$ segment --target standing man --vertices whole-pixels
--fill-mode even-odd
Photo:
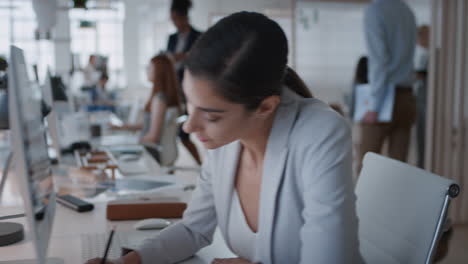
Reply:
[[[171,19],[174,25],[177,29],[176,33],[170,35],[167,47],[168,54],[173,59],[180,85],[182,86],[184,67],[184,60],[188,52],[197,39],[202,33],[193,28],[190,23],[188,15],[188,11],[192,6],[191,0],[173,0],[171,6]],[[195,144],[190,140],[190,136],[183,131],[181,126],[179,133],[179,137],[184,145],[191,154],[198,164],[201,164],[201,159]],[[183,97],[183,102],[185,105],[185,100]]]
[[[410,132],[416,116],[416,104],[412,89],[414,71],[413,66],[413,61],[416,42],[416,26],[414,14],[403,0],[374,0],[366,9],[364,22],[369,64],[369,80],[372,92],[372,100],[369,106],[369,110],[365,115],[360,125],[361,133],[361,141],[358,153],[358,170],[360,170],[363,156],[370,151],[380,153],[385,140],[388,139],[388,151],[391,158],[406,161],[410,139]],[[378,122],[378,115],[382,107],[389,89],[395,89],[395,96],[393,107],[392,121],[386,123]]]

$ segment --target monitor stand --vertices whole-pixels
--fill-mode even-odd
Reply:
[[[20,260],[4,261],[0,261],[0,264],[36,264],[38,263],[37,260],[31,259],[27,260]],[[64,260],[56,258],[48,258],[45,264],[65,264]]]

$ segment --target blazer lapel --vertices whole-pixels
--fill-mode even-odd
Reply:
[[[218,169],[218,175],[213,176],[217,179],[218,183],[215,185],[219,192],[218,196],[220,199],[220,206],[218,224],[220,225],[220,229],[226,231],[228,222],[229,210],[231,206],[233,190],[234,190],[234,181],[238,165],[239,156],[240,148],[240,142],[237,141],[232,143],[225,149],[223,154],[224,160],[220,163],[220,167]],[[227,241],[227,232],[223,232]]]
[[[272,263],[272,259],[275,218],[278,191],[284,177],[284,171],[288,153],[288,142],[290,132],[296,119],[298,109],[298,105],[296,101],[292,100],[294,96],[285,91],[282,96],[282,103],[277,111],[271,132],[268,141],[265,155],[260,198],[259,229],[256,251],[256,261],[262,260],[263,263]]]

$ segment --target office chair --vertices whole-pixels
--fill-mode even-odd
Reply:
[[[450,180],[401,162],[397,161],[372,153],[367,153],[364,158],[362,170],[356,187],[357,203],[357,213],[359,220],[359,230],[360,250],[365,263],[394,264],[409,264],[432,263],[435,251],[442,232],[442,227],[446,218],[450,200],[456,197],[459,193],[460,189],[458,185]]]
[[[178,157],[177,138],[180,124],[177,121],[179,117],[179,113],[178,109],[168,109],[168,114],[166,114],[166,120],[165,120],[160,139],[159,144],[151,143],[142,143],[145,149],[159,164],[163,169],[164,172],[171,172],[175,169],[174,164]]]
[[[134,125],[135,124],[137,124],[140,118],[138,117],[140,116],[143,109],[142,104],[139,97],[134,97],[129,109],[128,116],[126,123]]]

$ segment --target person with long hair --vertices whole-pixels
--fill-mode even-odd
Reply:
[[[140,142],[145,143],[150,143],[159,144],[163,137],[169,137],[173,135],[166,135],[165,124],[167,115],[180,114],[182,113],[180,96],[177,79],[172,61],[165,55],[157,55],[152,58],[147,68],[147,77],[151,84],[152,85],[150,94],[144,106],[143,123],[134,125],[125,125],[118,127],[113,127],[113,129],[120,130],[127,130],[136,131],[141,130],[141,135]],[[172,112],[177,111],[177,113]]]
[[[187,101],[189,117],[184,126],[184,130],[197,136],[208,150],[196,190],[182,220],[165,229],[152,239],[147,240],[137,250],[109,263],[141,264],[158,263],[177,263],[192,256],[200,249],[212,243],[216,226],[220,230],[228,246],[238,257],[227,259],[214,259],[212,263],[248,264],[255,263],[325,263],[329,264],[350,263],[361,263],[357,233],[358,222],[355,210],[355,195],[352,181],[351,160],[351,134],[349,124],[325,103],[312,97],[306,85],[294,71],[287,66],[288,48],[286,35],[278,24],[262,14],[250,12],[239,12],[223,18],[200,37],[188,55],[184,80],[184,90]],[[98,258],[88,263],[98,263]]]
[[[164,128],[167,114],[172,111],[182,112],[181,107],[178,84],[173,65],[170,59],[164,55],[159,55],[151,58],[147,71],[148,79],[152,84],[152,88],[151,93],[144,107],[144,118],[141,141],[158,144],[164,135]]]

